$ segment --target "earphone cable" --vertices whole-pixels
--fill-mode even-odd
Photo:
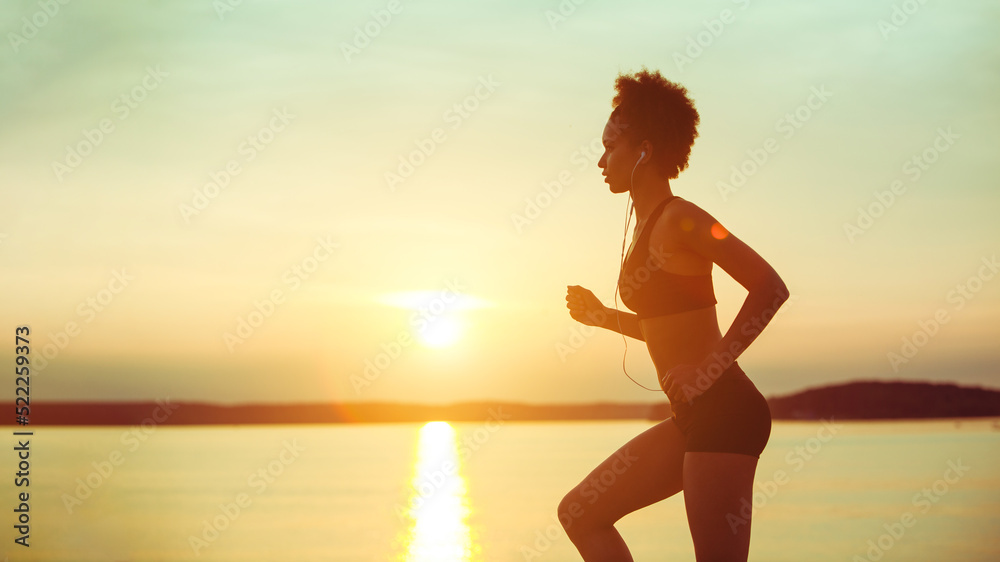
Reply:
[[[647,390],[657,392],[662,392],[662,389],[655,389],[647,387],[638,382],[629,375],[626,369],[627,341],[621,327],[620,318],[620,313],[618,310],[617,296],[619,283],[616,282],[615,297],[615,314],[619,329],[619,333],[621,333],[625,347],[622,363],[624,374],[635,384]],[[632,182],[635,170],[642,158],[640,157],[633,169],[630,179],[629,202],[627,209],[627,218],[623,238],[621,260],[619,273],[620,279],[624,274],[624,267],[625,241],[627,237],[627,231],[632,215],[632,211],[634,207],[631,195],[632,189]]]

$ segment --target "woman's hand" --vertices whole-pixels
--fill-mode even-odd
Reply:
[[[607,309],[595,295],[589,290],[580,286],[568,286],[566,301],[572,318],[586,325],[591,326],[601,327],[609,316]]]
[[[713,381],[697,366],[693,365],[682,364],[668,370],[660,381],[661,387],[666,393],[671,403],[677,403],[684,400],[689,403],[708,389]]]

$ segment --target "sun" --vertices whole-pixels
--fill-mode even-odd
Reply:
[[[448,347],[456,343],[461,337],[464,327],[462,321],[453,315],[451,316],[444,316],[433,319],[422,331],[417,331],[417,336],[423,344],[433,348],[441,348]]]
[[[379,300],[382,304],[410,310],[409,320],[414,338],[424,346],[437,349],[447,348],[458,344],[468,330],[468,326],[463,315],[467,310],[492,306],[489,302],[469,295],[452,291],[409,291],[382,295]]]

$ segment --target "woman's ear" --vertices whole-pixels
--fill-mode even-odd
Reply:
[[[643,141],[640,145],[640,150],[642,155],[640,162],[650,162],[652,155],[652,144],[648,141]]]

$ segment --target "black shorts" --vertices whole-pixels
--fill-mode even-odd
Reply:
[[[771,428],[771,413],[766,400],[735,362],[707,390],[690,401],[684,400],[671,404],[675,422],[686,437],[687,445],[685,450],[689,452],[717,452],[738,453],[759,457],[769,439]]]

